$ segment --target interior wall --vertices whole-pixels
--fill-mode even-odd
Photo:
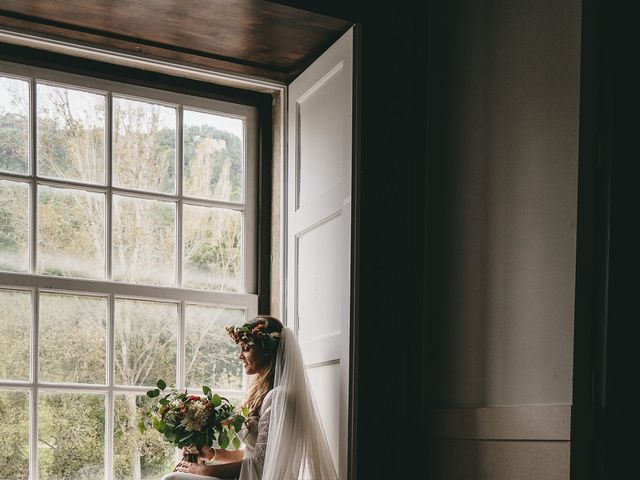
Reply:
[[[549,479],[569,478],[569,450],[572,380],[578,164],[581,1],[456,0],[447,2],[432,2],[430,39],[429,174],[427,269],[429,300],[427,310],[430,344],[428,394],[431,420],[434,478]]]

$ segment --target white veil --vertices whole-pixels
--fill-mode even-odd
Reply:
[[[320,480],[337,480],[337,475],[325,435],[318,415],[313,396],[303,364],[301,352],[294,332],[285,326],[282,332],[276,359],[273,398],[270,417],[268,438],[261,480],[297,480],[301,479]],[[250,479],[243,472],[249,473],[250,469],[244,468],[240,480]]]

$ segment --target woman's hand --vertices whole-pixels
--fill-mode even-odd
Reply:
[[[180,461],[176,467],[175,471],[178,472],[195,474],[204,475],[208,475],[209,471],[209,466],[203,463],[193,463],[184,461]]]

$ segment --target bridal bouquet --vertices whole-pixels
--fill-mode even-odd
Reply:
[[[152,428],[162,433],[167,441],[185,452],[185,460],[195,461],[199,447],[216,445],[221,448],[239,448],[241,444],[238,433],[244,424],[248,415],[246,408],[240,413],[226,398],[212,392],[209,387],[203,386],[203,396],[189,395],[186,391],[180,392],[174,388],[167,389],[166,383],[162,380],[158,380],[156,388],[147,392],[147,396],[151,398],[158,398],[158,403],[146,412],[146,417],[138,425],[141,432],[145,431],[150,424]]]

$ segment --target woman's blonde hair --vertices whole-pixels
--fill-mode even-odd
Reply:
[[[273,387],[275,372],[275,365],[279,341],[275,343],[275,348],[265,348],[259,341],[250,347],[258,349],[258,353],[266,356],[266,367],[261,371],[256,374],[247,392],[243,403],[249,410],[251,416],[256,415],[259,410],[266,395]],[[252,329],[260,325],[264,325],[260,330],[265,333],[279,333],[283,330],[283,325],[277,318],[264,315],[259,315],[245,325]]]

